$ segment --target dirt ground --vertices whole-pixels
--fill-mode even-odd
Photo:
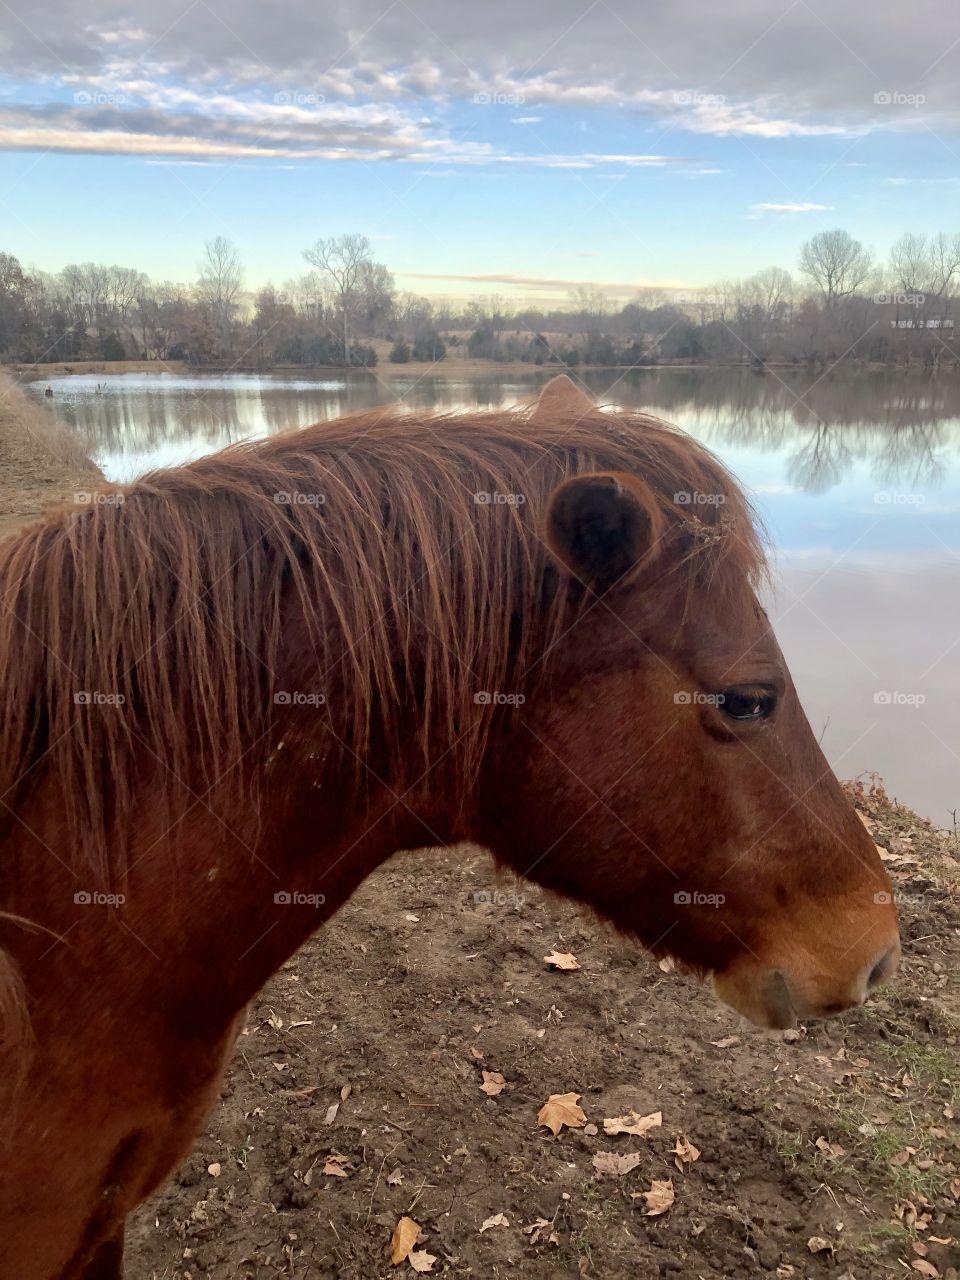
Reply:
[[[457,1277],[659,1277],[712,1280],[768,1274],[805,1280],[924,1276],[958,1280],[960,1223],[960,841],[890,803],[879,786],[858,783],[850,790],[895,879],[901,908],[905,960],[899,977],[864,1009],[787,1033],[758,1033],[664,961],[658,966],[594,919],[527,884],[497,881],[489,855],[472,847],[401,854],[375,874],[329,925],[274,978],[249,1013],[221,1099],[185,1166],[130,1222],[126,1275],[134,1280],[358,1279],[423,1274]],[[95,480],[96,472],[39,407],[4,381],[0,385],[0,531]],[[554,1137],[537,1119],[548,1096],[574,1094],[585,1119]],[[390,1263],[390,1239],[402,1218],[412,1219],[418,1239],[404,1261]],[[661,1116],[641,1134],[606,1134],[605,1119]],[[574,954],[580,968],[560,972],[543,961],[552,952]]]
[[[764,1033],[751,1029],[692,981],[653,963],[593,919],[525,884],[497,882],[489,856],[473,847],[402,854],[373,876],[334,921],[275,977],[251,1011],[220,1103],[189,1160],[169,1186],[137,1214],[129,1232],[128,1273],[140,1280],[288,1276],[348,1280],[417,1274],[409,1261],[392,1266],[387,1255],[393,1230],[405,1215],[421,1228],[412,1257],[432,1275],[467,1276],[727,1278],[768,1273],[780,1277],[957,1276],[960,1184],[956,1115],[960,1108],[960,927],[958,842],[860,785],[856,802],[887,857],[901,897],[905,956],[901,977],[860,1011],[794,1032]],[[548,1095],[576,1093],[588,1124],[553,1135],[536,1121]],[[632,1112],[663,1117],[646,1135],[605,1136],[603,1121]],[[665,1213],[648,1217],[645,1192],[669,1179],[675,1199]],[[605,1153],[635,1156],[623,1174],[599,1174],[594,1160]],[[580,969],[558,972],[543,961],[551,951],[575,954]],[[506,1081],[495,1097],[483,1092],[484,1070]],[[674,1154],[685,1138],[701,1153],[692,1163]]]

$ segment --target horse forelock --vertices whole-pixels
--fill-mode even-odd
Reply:
[[[549,493],[564,479],[594,469],[642,473],[676,533],[674,589],[726,591],[734,601],[763,571],[764,558],[747,502],[726,470],[707,450],[667,425],[638,414],[560,413],[545,422],[524,411],[422,417],[390,411],[360,415],[224,450],[185,466],[153,473],[86,506],[54,513],[0,545],[0,823],[39,782],[59,786],[74,837],[73,851],[105,885],[123,877],[139,777],[146,766],[161,780],[171,824],[214,788],[249,782],[270,749],[292,612],[316,660],[317,679],[336,678],[343,696],[329,711],[338,741],[362,762],[375,738],[384,755],[411,755],[410,708],[416,707],[411,773],[419,775],[439,740],[446,742],[447,766],[466,792],[479,770],[492,719],[476,712],[476,693],[516,688],[569,624],[570,599],[548,588],[553,570],[539,532]],[[678,505],[677,492],[721,495],[710,505]]]

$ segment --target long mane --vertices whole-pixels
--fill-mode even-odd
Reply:
[[[676,590],[725,589],[762,573],[763,555],[747,503],[731,476],[705,448],[663,423],[641,414],[561,414],[546,423],[523,411],[422,417],[377,411],[234,447],[179,468],[153,472],[130,486],[104,490],[95,502],[53,513],[0,546],[0,834],[32,787],[59,787],[77,856],[105,883],[123,874],[139,776],[153,761],[173,821],[212,788],[242,771],[249,781],[274,745],[279,675],[292,646],[314,661],[320,690],[335,684],[339,696],[325,708],[333,734],[361,762],[374,750],[392,760],[417,723],[415,759],[405,761],[412,778],[423,771],[438,740],[447,742],[451,775],[467,781],[477,773],[495,712],[478,712],[477,692],[515,689],[543,673],[542,659],[570,620],[570,608],[589,608],[588,594],[563,591],[540,535],[548,494],[567,476],[598,469],[632,470],[648,479],[675,533]],[[678,490],[724,494],[723,504],[684,509],[674,500]]]

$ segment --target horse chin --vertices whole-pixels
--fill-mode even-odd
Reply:
[[[717,998],[756,1025],[763,1028],[783,1030],[795,1027],[797,1023],[797,1016],[786,981],[778,970],[769,970],[761,980],[757,981],[754,975],[735,968],[734,970],[712,975],[712,985]]]

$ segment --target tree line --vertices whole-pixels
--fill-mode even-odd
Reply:
[[[135,268],[89,262],[69,265],[56,274],[23,266],[14,256],[0,252],[0,362],[25,363],[107,360],[185,361],[198,368],[269,368],[279,366],[373,366],[381,356],[397,363],[442,361],[450,348],[477,359],[568,365],[644,365],[709,362],[728,364],[815,363],[846,360],[938,366],[957,361],[954,320],[960,321],[960,234],[903,235],[881,261],[845,230],[820,232],[802,245],[794,274],[780,266],[685,293],[647,288],[625,305],[614,305],[603,290],[589,285],[572,291],[565,306],[549,309],[513,305],[497,294],[459,305],[398,291],[388,266],[375,260],[368,238],[356,233],[318,240],[302,252],[308,270],[282,284],[248,290],[237,246],[222,236],[206,242],[193,282],[154,281]]]

